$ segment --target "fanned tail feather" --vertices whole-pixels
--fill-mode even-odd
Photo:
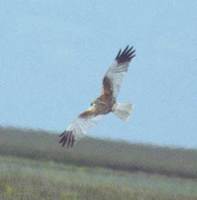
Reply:
[[[112,109],[113,113],[121,119],[121,120],[126,121],[127,121],[129,116],[130,116],[132,109],[132,104],[128,103],[116,103],[113,107]]]

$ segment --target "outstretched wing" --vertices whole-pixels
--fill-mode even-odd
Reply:
[[[109,95],[110,93],[114,97],[116,98],[119,91],[120,87],[124,74],[128,71],[128,67],[130,62],[135,56],[135,50],[131,47],[127,46],[123,51],[120,49],[116,57],[114,62],[109,68],[107,72],[104,77],[103,82],[103,94],[105,95]]]
[[[77,119],[74,120],[63,133],[59,135],[60,139],[59,143],[62,144],[63,147],[66,146],[68,147],[66,148],[73,147],[74,143],[80,139],[87,133],[87,129],[88,129],[95,125],[97,120],[99,119],[99,117],[95,115],[95,110],[93,109],[88,109],[88,110],[80,114]]]

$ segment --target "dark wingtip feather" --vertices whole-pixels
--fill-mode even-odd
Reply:
[[[119,51],[115,59],[116,59],[116,60],[119,64],[127,62],[130,62],[133,57],[134,59],[135,55],[135,50],[133,50],[133,46],[130,47],[130,49],[128,44],[125,49],[122,51],[121,52],[121,48]]]
[[[75,137],[72,131],[64,131],[63,133],[58,136],[61,137],[59,141],[59,142],[62,146],[62,147],[66,146],[67,148],[72,147],[73,147],[75,141]]]
[[[122,49],[120,49],[116,57],[116,59],[120,56],[121,50]]]

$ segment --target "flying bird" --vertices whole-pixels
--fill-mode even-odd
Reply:
[[[63,133],[59,135],[60,139],[59,143],[64,147],[65,146],[68,148],[74,146],[75,142],[82,138],[87,132],[88,129],[93,126],[100,117],[109,113],[112,112],[125,122],[127,120],[132,110],[132,104],[128,103],[117,103],[117,95],[118,95],[124,74],[128,71],[128,67],[130,62],[135,56],[135,50],[131,47],[127,46],[123,51],[120,49],[113,63],[108,70],[104,76],[103,81],[102,91],[101,95],[92,102],[90,107],[85,111],[80,114],[67,128]]]

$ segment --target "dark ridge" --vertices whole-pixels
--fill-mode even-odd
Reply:
[[[86,138],[77,143],[75,147],[71,149],[63,148],[57,143],[58,138],[58,134],[53,134],[43,130],[38,130],[11,128],[6,128],[0,127],[0,155],[5,156],[9,156],[20,157],[37,160],[49,160],[60,163],[69,164],[73,164],[79,166],[96,167],[100,167],[123,171],[134,172],[143,172],[149,174],[154,174],[163,175],[171,177],[184,178],[197,180],[197,149],[190,149],[163,147],[141,144],[130,144],[125,142],[121,142],[105,140]],[[69,146],[71,145],[72,139],[69,139]],[[65,145],[68,145],[66,142]]]

